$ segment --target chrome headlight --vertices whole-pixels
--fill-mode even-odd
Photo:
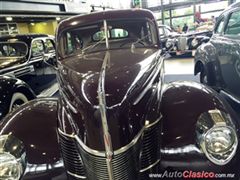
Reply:
[[[174,41],[170,40],[167,40],[166,45],[167,50],[168,49],[172,47],[174,45]]]
[[[25,165],[26,164],[25,157],[26,157],[23,145],[23,143],[11,135],[3,135],[1,136],[0,137],[0,179],[17,180],[21,177],[24,171]]]
[[[197,39],[195,38],[194,38],[191,43],[192,47],[196,47],[198,44],[199,43]]]
[[[231,121],[230,117],[225,113],[222,112],[218,110],[211,110],[206,113],[203,113],[198,120],[197,125],[197,139],[198,143],[208,159],[212,162],[218,165],[224,165],[228,163],[234,156],[236,152],[238,143],[238,140],[235,128]]]

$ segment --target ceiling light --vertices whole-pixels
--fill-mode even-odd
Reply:
[[[6,17],[7,22],[8,21],[12,21],[13,19],[13,18],[9,16],[10,17]]]

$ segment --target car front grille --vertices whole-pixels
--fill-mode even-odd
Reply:
[[[155,121],[157,122],[145,128],[143,132],[143,139],[142,135],[137,138],[136,142],[130,146],[125,148],[125,150],[118,151],[114,151],[112,162],[114,179],[127,180],[133,180],[140,179],[141,172],[144,172],[152,167],[160,160],[160,121]],[[88,180],[108,180],[109,178],[107,168],[106,158],[103,151],[100,155],[86,151],[76,139],[74,136],[63,134],[60,129],[59,137],[62,154],[64,160],[64,164],[69,176],[75,179],[83,179],[87,177]]]
[[[86,179],[83,164],[80,155],[77,150],[75,139],[73,137],[67,136],[62,133],[58,133],[59,135],[59,142],[62,155],[64,161],[64,165],[66,169],[68,174],[78,179]],[[59,132],[61,132],[60,130]]]
[[[114,153],[112,161],[113,175],[114,179],[127,180],[134,180],[138,179],[139,171],[139,159],[141,143],[141,138],[139,138],[137,142],[132,146],[127,148],[122,152],[118,153],[117,151],[114,151]],[[86,151],[79,144],[79,150],[86,170],[86,174],[89,180],[109,180],[109,178],[107,168],[106,157],[104,156],[98,156],[96,153],[95,155],[90,153]]]
[[[160,134],[161,136],[160,127],[160,120],[158,121],[144,130],[143,142],[142,144],[141,163],[141,172],[143,172],[156,163],[160,160]]]

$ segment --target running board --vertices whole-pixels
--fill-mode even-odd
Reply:
[[[38,96],[37,94],[38,99],[40,97],[51,97],[59,90],[58,83],[54,83],[52,86],[47,89],[43,90]]]

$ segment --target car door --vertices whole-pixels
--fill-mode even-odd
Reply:
[[[220,66],[222,74],[222,77],[225,84],[224,90],[233,95],[239,98],[240,98],[240,10],[239,8],[229,13],[227,17],[225,27],[221,37],[222,45],[218,47],[220,47],[219,52],[219,56]]]
[[[207,56],[209,56],[208,60],[206,63],[206,71],[209,76],[212,75],[215,77],[210,77],[208,78],[213,79],[215,79],[216,83],[217,85],[218,83],[219,88],[223,89],[225,87],[225,83],[222,79],[222,74],[220,66],[221,60],[222,58],[223,60],[223,51],[225,51],[225,40],[223,36],[224,29],[226,21],[225,22],[226,17],[227,16],[223,15],[219,17],[216,25],[214,31],[213,35],[210,41],[210,42],[214,48],[208,48],[206,52],[207,52]],[[216,72],[220,78],[217,78],[213,72]]]

